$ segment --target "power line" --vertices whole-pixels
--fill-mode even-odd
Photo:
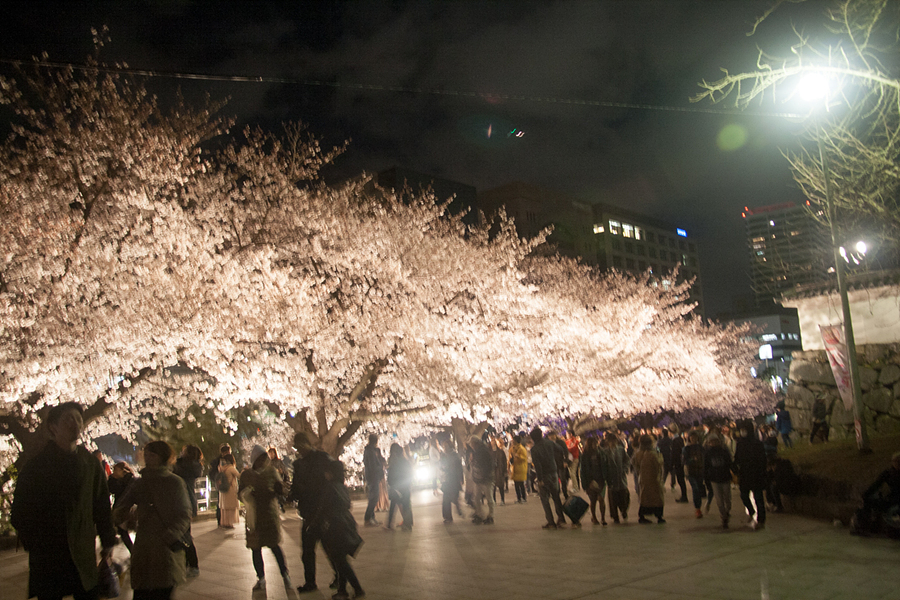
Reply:
[[[48,61],[26,61],[0,58],[0,62],[21,67],[32,66],[59,69],[70,69],[83,71],[160,78],[243,83],[272,83],[354,90],[470,98],[516,102],[543,103],[578,106],[651,110],[671,112],[700,113],[739,116],[750,116],[776,118],[805,118],[804,114],[775,112],[739,111],[687,106],[685,107],[634,103],[616,102],[513,94],[493,93],[464,90],[430,89],[378,84],[345,83],[282,77],[230,75],[218,75],[137,69],[121,67],[90,66],[72,63]]]

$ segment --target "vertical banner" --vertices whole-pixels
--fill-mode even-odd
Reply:
[[[842,326],[826,325],[819,325],[820,330],[839,393],[847,410],[852,410],[853,400],[847,349],[844,339]]]

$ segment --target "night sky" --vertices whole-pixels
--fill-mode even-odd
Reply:
[[[681,226],[700,246],[708,317],[733,309],[733,299],[749,295],[748,260],[741,208],[803,200],[779,151],[797,145],[798,120],[738,113],[728,105],[690,104],[688,98],[698,92],[697,81],[718,78],[720,66],[736,71],[754,66],[757,45],[783,54],[792,41],[790,26],[821,22],[821,3],[785,7],[752,38],[746,35],[771,2],[742,1],[452,2],[193,2],[169,0],[156,2],[28,3],[4,2],[0,7],[0,60],[27,59],[46,50],[51,60],[82,63],[92,49],[90,27],[108,26],[111,39],[101,59],[153,71],[286,79],[290,82],[197,81],[167,78],[151,78],[149,87],[165,100],[178,85],[190,100],[208,92],[214,99],[231,98],[223,114],[237,116],[239,123],[275,128],[284,120],[303,120],[327,147],[351,139],[349,149],[325,175],[333,179],[400,166],[473,185],[481,191],[513,181],[524,181],[563,191],[587,203],[602,202],[650,214]],[[770,101],[755,108],[758,113],[797,112],[796,108]],[[0,73],[11,74],[11,65],[0,62]]]

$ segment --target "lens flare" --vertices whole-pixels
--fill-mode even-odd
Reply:
[[[716,142],[719,149],[726,152],[738,150],[746,144],[748,139],[747,129],[740,125],[734,124],[728,124],[719,131]]]

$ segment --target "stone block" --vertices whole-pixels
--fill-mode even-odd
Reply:
[[[900,365],[894,364],[886,364],[879,374],[879,383],[883,385],[891,385],[899,381],[900,381]]]
[[[793,384],[787,387],[785,402],[786,406],[793,408],[811,409],[814,399],[814,393],[802,385]]]
[[[835,426],[841,426],[850,425],[855,422],[854,416],[852,410],[849,411],[845,409],[843,401],[839,401],[835,402],[831,414],[831,424]]]
[[[874,389],[877,385],[879,375],[877,371],[869,367],[861,366],[859,367],[860,381],[860,386],[863,391],[868,391]]]
[[[894,401],[893,395],[893,391],[884,387],[878,386],[870,391],[863,394],[862,399],[863,405],[868,407],[878,413],[889,413]]]
[[[804,360],[793,360],[791,364],[789,378],[794,381],[806,383],[820,383],[834,386],[835,382],[834,375],[828,362],[815,362]]]
[[[887,415],[879,415],[875,423],[875,430],[881,434],[893,434],[900,433],[900,419]]]
[[[888,349],[886,345],[882,344],[866,344],[862,349],[858,349],[858,354],[862,354],[866,363],[871,364],[884,360],[887,355]]]
[[[803,432],[807,434],[811,430],[812,424],[812,413],[808,410],[795,409],[790,411],[791,415],[792,425],[795,430]]]

